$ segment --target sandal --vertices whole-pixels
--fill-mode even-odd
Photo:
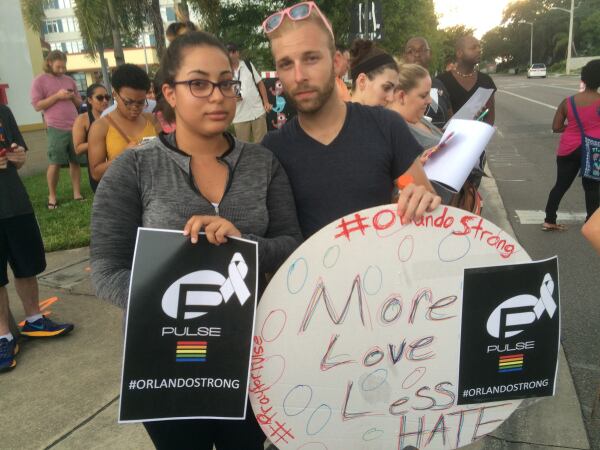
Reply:
[[[568,228],[564,225],[560,224],[552,224],[544,223],[541,228],[542,228],[542,231],[566,231],[567,229]]]
[[[50,210],[54,210],[58,208],[58,202],[56,201],[57,202],[53,203],[48,202],[47,205],[47,209]]]
[[[81,196],[77,198],[74,198],[74,201],[80,201],[78,202],[85,201],[85,197]]]

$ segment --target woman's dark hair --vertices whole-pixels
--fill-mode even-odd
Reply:
[[[166,30],[166,35],[171,36],[178,36],[185,28],[185,32],[197,31],[197,27],[194,23],[190,21],[184,22],[174,22],[169,25]]]
[[[164,97],[162,90],[163,81],[162,80],[162,74],[161,70],[158,70],[154,78],[153,83],[155,95],[156,105],[152,113],[162,113],[164,119],[169,123],[175,123],[175,115],[173,110],[168,103]]]
[[[596,59],[588,62],[582,69],[581,74],[581,79],[585,84],[587,89],[596,90],[600,87],[600,59]]]
[[[163,84],[171,84],[175,81],[175,77],[181,65],[183,58],[183,51],[188,48],[202,46],[214,47],[222,51],[229,61],[229,55],[223,43],[213,35],[202,31],[194,31],[178,36],[167,49],[161,60],[160,69],[157,74],[156,78],[161,81],[160,86],[156,86],[161,90]]]
[[[87,88],[86,93],[86,102],[89,106],[89,101],[90,99],[94,94],[97,88],[104,88],[105,90],[105,85],[98,83],[94,83]]]
[[[398,71],[398,67],[393,57],[375,45],[373,41],[358,39],[352,43],[350,50],[351,59],[350,63],[350,67],[352,82],[352,88],[354,89],[356,85],[356,80],[360,73],[365,73],[370,80],[387,69]]]
[[[146,92],[150,89],[150,79],[145,71],[137,66],[132,64],[124,64],[117,67],[113,73],[111,82],[114,90],[118,92],[124,87],[128,87],[137,90],[142,90]]]
[[[169,24],[165,32],[167,36],[177,36],[180,30],[184,27],[185,27],[185,24],[181,22],[174,22],[170,24]]]

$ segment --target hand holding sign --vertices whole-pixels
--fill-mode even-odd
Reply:
[[[229,221],[219,216],[209,216],[195,215],[190,218],[186,224],[183,232],[184,236],[190,236],[192,244],[198,242],[198,234],[203,229],[209,242],[215,245],[219,245],[227,242],[226,236],[241,237],[241,232]]]

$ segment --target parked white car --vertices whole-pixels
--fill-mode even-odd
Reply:
[[[527,74],[527,78],[539,77],[546,78],[547,74],[546,68],[545,64],[537,63],[536,64],[532,64],[532,66],[528,69]]]

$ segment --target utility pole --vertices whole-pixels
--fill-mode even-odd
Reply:
[[[569,32],[568,45],[568,49],[566,65],[566,74],[569,75],[571,70],[571,59],[572,55],[573,37],[573,32],[574,10],[574,0],[571,0],[570,15]]]

